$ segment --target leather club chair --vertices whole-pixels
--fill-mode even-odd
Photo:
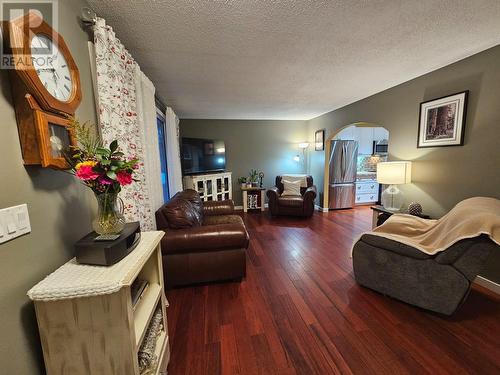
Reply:
[[[284,215],[310,217],[314,212],[314,204],[317,193],[316,188],[313,184],[313,177],[309,175],[306,177],[307,187],[301,187],[300,190],[301,196],[286,196],[282,195],[284,188],[282,181],[282,176],[276,176],[276,186],[268,190],[267,191],[268,203],[269,209],[272,215]]]
[[[186,190],[176,194],[169,202],[161,207],[156,213],[157,228],[164,231],[165,235],[161,241],[162,257],[165,283],[168,287],[215,281],[241,279],[246,275],[246,250],[249,244],[249,237],[242,218],[234,214],[234,205],[232,200],[203,202],[196,190]]]

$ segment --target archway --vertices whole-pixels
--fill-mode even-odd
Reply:
[[[351,123],[337,129],[326,139],[325,144],[325,151],[324,172],[323,195],[323,207],[326,212],[329,206],[329,196],[330,174],[330,166],[329,168],[330,155],[332,148],[332,141],[336,140],[340,134],[350,128],[373,128],[384,129],[388,133],[387,129],[380,125],[375,123],[365,122],[354,122],[356,123]]]

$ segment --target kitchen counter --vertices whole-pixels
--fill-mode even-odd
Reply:
[[[373,181],[376,180],[376,172],[358,171],[356,176],[356,180],[358,181],[371,180]]]

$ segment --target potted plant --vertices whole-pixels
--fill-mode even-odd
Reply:
[[[119,148],[117,140],[112,141],[108,147],[104,146],[100,137],[95,134],[88,123],[81,124],[73,118],[72,129],[77,141],[77,146],[72,147],[66,152],[66,157],[71,167],[70,172],[76,176],[80,181],[94,192],[98,203],[98,210],[97,217],[93,222],[93,229],[99,234],[118,234],[124,229],[125,219],[123,215],[123,203],[118,196],[123,186],[131,184],[134,180],[133,175],[138,167],[138,159],[126,158]]]
[[[247,183],[247,178],[245,177],[240,177],[239,176],[238,181],[240,184],[242,189],[247,187],[246,181]]]
[[[259,174],[256,169],[251,169],[249,175],[248,181],[250,182],[252,187],[257,187],[258,185],[258,178]]]

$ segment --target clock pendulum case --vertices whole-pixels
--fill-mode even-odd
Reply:
[[[76,141],[70,127],[70,121],[81,101],[81,87],[78,69],[70,52],[62,36],[44,21],[35,12],[30,12],[25,15],[13,20],[4,28],[5,34],[5,42],[10,47],[14,66],[11,75],[11,82],[13,98],[23,158],[25,165],[37,165],[58,169],[67,169],[69,166],[64,156],[63,151],[70,146],[76,145]]]

